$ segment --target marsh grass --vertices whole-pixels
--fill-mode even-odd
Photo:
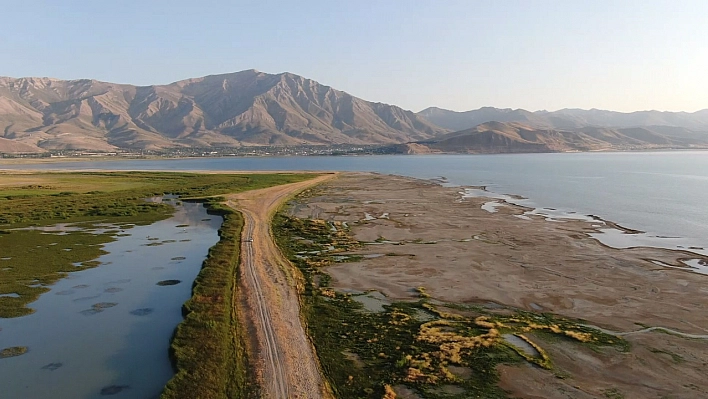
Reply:
[[[273,230],[281,250],[302,273],[306,282],[301,298],[303,314],[323,369],[337,398],[380,398],[390,394],[390,386],[404,385],[413,389],[423,398],[453,398],[460,397],[507,398],[506,393],[498,387],[497,365],[527,361],[545,369],[553,369],[552,362],[541,346],[524,335],[530,332],[554,335],[557,339],[568,339],[581,345],[625,347],[623,340],[580,325],[576,322],[551,315],[519,311],[507,316],[489,312],[480,307],[469,307],[459,304],[433,305],[424,287],[415,288],[420,298],[413,302],[396,302],[384,306],[383,312],[369,312],[349,295],[338,292],[328,286],[330,279],[325,267],[339,260],[338,253],[357,249],[361,245],[350,237],[347,229],[339,228],[334,233],[325,221],[294,218],[280,211],[274,219]],[[540,355],[529,356],[503,339],[502,334],[515,334],[535,348]],[[457,375],[450,370],[468,370],[462,375]],[[295,256],[306,252],[307,257]],[[455,388],[463,393],[454,394]]]
[[[104,244],[114,240],[110,234],[96,234],[84,231],[67,234],[48,233],[36,230],[19,230],[0,234],[0,253],[5,260],[0,260],[0,294],[17,294],[17,297],[0,297],[0,318],[19,317],[33,312],[27,305],[49,290],[49,286],[70,272],[78,271],[97,266],[98,262],[89,261],[106,253],[101,249]]]
[[[17,346],[15,347],[11,347],[0,350],[0,359],[4,358],[13,357],[19,356],[25,354],[28,350],[28,348],[23,346]]]
[[[69,272],[99,265],[94,259],[103,254],[102,245],[114,239],[120,232],[138,224],[148,224],[171,215],[173,208],[166,204],[147,202],[146,197],[173,194],[182,199],[169,202],[180,204],[182,200],[204,202],[210,214],[223,216],[223,222],[219,232],[220,240],[211,248],[193,285],[192,296],[183,306],[184,319],[174,332],[169,353],[176,373],[166,386],[160,398],[183,398],[218,399],[256,397],[244,344],[244,334],[233,306],[243,221],[240,214],[221,204],[219,195],[308,180],[315,174],[204,174],[148,172],[112,172],[108,173],[49,173],[4,175],[0,191],[0,256],[6,260],[0,260],[0,294],[18,293],[20,298],[0,297],[0,317],[21,316],[32,311],[24,306],[47,290],[49,285]],[[89,232],[73,232],[63,235],[15,229],[30,225],[45,226],[57,223],[96,223],[116,223],[119,228],[100,234]],[[20,349],[8,348],[6,353],[14,353]]]
[[[186,198],[199,198],[268,187],[276,185],[306,180],[314,176],[310,174],[205,174],[162,172],[77,172],[45,173],[2,174],[3,183],[0,187],[0,227],[7,225],[22,226],[40,222],[44,225],[54,222],[74,222],[109,218],[114,223],[120,221],[150,223],[164,218],[172,212],[172,208],[166,204],[147,202],[144,198],[166,194],[171,194]]]
[[[603,394],[606,398],[611,399],[623,399],[626,397],[616,388],[611,388],[603,391]]]
[[[176,372],[175,376],[168,382],[162,394],[161,399],[180,398],[198,398],[203,399],[255,397],[255,387],[250,384],[251,378],[245,349],[243,331],[236,315],[232,310],[240,248],[240,238],[243,222],[241,215],[211,200],[207,205],[209,213],[223,215],[224,221],[219,231],[220,241],[211,248],[199,274],[193,285],[192,296],[183,306],[184,321],[178,326],[173,336],[170,353]]]
[[[49,290],[49,286],[70,272],[98,266],[97,258],[104,253],[101,249],[102,245],[112,241],[123,231],[135,225],[145,225],[169,217],[174,208],[167,204],[148,202],[145,198],[167,194],[194,199],[306,180],[314,175],[304,174],[205,174],[156,172],[105,172],[49,173],[32,173],[3,174],[0,189],[0,257],[10,259],[0,261],[0,294],[15,294],[19,297],[0,296],[0,318],[24,316],[33,312],[27,305]],[[29,226],[50,226],[58,223],[67,224],[84,229],[64,234],[18,229]],[[116,227],[97,235],[93,223],[114,223]]]
[[[363,305],[352,299],[350,295],[342,294],[328,288],[329,276],[320,268],[335,262],[331,259],[339,252],[356,249],[361,245],[350,238],[345,228],[333,233],[326,224],[319,221],[297,219],[280,213],[274,219],[274,232],[280,248],[303,273],[306,283],[302,298],[302,310],[324,372],[331,384],[336,396],[344,398],[380,398],[387,394],[386,387],[404,384],[415,389],[426,397],[444,397],[444,394],[434,392],[439,383],[452,384],[465,388],[466,392],[479,394],[486,398],[504,398],[504,393],[496,385],[497,378],[494,367],[497,363],[519,361],[518,355],[504,346],[471,348],[464,353],[464,365],[474,370],[467,379],[455,378],[446,368],[443,359],[433,358],[431,354],[440,352],[440,341],[420,339],[421,330],[427,322],[417,318],[419,312],[431,313],[424,302],[397,302],[384,307],[386,311],[375,313],[365,311]],[[411,368],[422,367],[418,360],[430,356],[429,364],[424,367],[425,379],[411,374]],[[460,336],[476,336],[478,327],[472,324],[458,326]],[[306,259],[295,257],[296,252],[322,252]],[[322,246],[333,246],[335,250],[323,251]],[[357,362],[344,355],[346,353],[356,356]],[[306,240],[296,240],[291,237],[302,237]],[[441,320],[436,313],[435,320]]]
[[[671,358],[674,363],[678,364],[683,363],[685,362],[685,358],[671,351],[654,348],[649,348],[649,351],[656,354],[662,354],[667,355]]]

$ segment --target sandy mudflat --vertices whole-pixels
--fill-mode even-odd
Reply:
[[[463,303],[495,303],[535,312],[547,312],[578,319],[614,332],[632,332],[648,327],[661,327],[683,333],[708,337],[708,276],[676,268],[663,267],[653,261],[681,267],[680,258],[701,258],[691,253],[650,248],[614,249],[603,245],[588,235],[597,232],[597,223],[581,221],[549,222],[541,216],[517,217],[526,210],[512,205],[497,207],[494,214],[480,208],[489,198],[462,198],[459,188],[445,188],[435,183],[401,177],[370,174],[344,174],[320,187],[316,195],[306,199],[294,209],[295,216],[347,222],[357,240],[377,243],[365,246],[361,254],[388,254],[355,263],[338,264],[327,269],[338,289],[377,290],[394,299],[412,299],[417,297],[416,287],[423,286],[432,297],[440,301]],[[555,364],[555,373],[528,366],[500,366],[501,384],[514,398],[579,398],[610,397],[617,390],[626,398],[708,398],[708,383],[700,370],[708,370],[708,339],[684,337],[660,331],[649,331],[624,336],[633,346],[628,354],[610,348],[597,350],[561,341],[556,343],[540,342]]]

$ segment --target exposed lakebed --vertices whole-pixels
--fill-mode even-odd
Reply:
[[[466,188],[461,193],[463,198],[478,197],[494,199],[481,205],[481,209],[491,213],[497,213],[498,209],[510,205],[528,209],[522,214],[513,215],[521,220],[530,220],[534,216],[539,216],[550,222],[579,221],[590,222],[597,232],[588,234],[605,245],[615,248],[625,248],[648,247],[667,249],[708,256],[708,249],[697,240],[680,237],[657,235],[625,228],[614,223],[605,221],[594,215],[584,215],[570,211],[560,210],[553,208],[535,208],[531,201],[523,197],[497,193],[489,191],[485,188]],[[687,267],[681,269],[702,274],[708,274],[708,267],[704,266],[705,259],[691,259],[683,262]],[[656,263],[661,266],[665,265]]]
[[[28,348],[24,354],[0,359],[0,374],[2,378],[2,396],[10,398],[41,398],[45,397],[88,398],[116,397],[135,398],[149,398],[158,397],[164,385],[173,375],[168,353],[172,332],[182,319],[181,306],[191,296],[191,286],[210,247],[218,241],[218,231],[222,217],[209,215],[201,204],[183,202],[176,206],[173,217],[145,226],[134,226],[115,233],[115,240],[102,246],[106,253],[95,260],[101,264],[91,269],[75,272],[51,286],[51,290],[29,305],[36,312],[27,316],[0,320],[0,348],[17,347]]]

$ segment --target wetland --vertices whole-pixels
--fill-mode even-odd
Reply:
[[[592,398],[596,397],[701,398],[708,395],[700,372],[708,363],[705,267],[708,263],[702,243],[643,247],[607,242],[607,227],[624,237],[638,233],[595,217],[569,214],[552,208],[534,209],[480,189],[474,193],[430,181],[363,173],[349,173],[296,197],[276,218],[273,231],[280,247],[302,275],[301,310],[324,373],[337,397],[488,398]],[[171,217],[176,206],[189,200],[306,178],[295,175],[265,175],[266,182],[242,175],[206,175],[139,172],[62,174],[52,182],[20,175],[1,180],[0,206],[0,249],[14,240],[27,250],[69,256],[65,262],[26,262],[24,268],[12,268],[22,254],[0,253],[0,309],[7,312],[0,324],[38,316],[43,298],[65,298],[92,286],[87,283],[61,286],[75,275],[94,272],[109,266],[100,261],[104,250],[132,231]],[[161,397],[246,397],[253,393],[243,336],[232,332],[242,330],[231,306],[242,221],[239,214],[221,207],[217,198],[205,200],[211,212],[223,217],[218,243],[209,251],[182,312],[186,317],[176,332],[169,351],[177,371]],[[116,283],[75,311],[86,320],[122,311],[140,321],[157,315],[158,308],[145,303],[125,308],[122,301],[112,299],[126,289]],[[5,327],[0,332],[0,365],[34,356],[32,344],[4,341]],[[143,280],[159,293],[188,287],[194,278],[162,274]],[[133,397],[136,385],[117,379],[94,389],[92,394]],[[179,239],[145,234],[145,248],[158,250],[181,244]],[[36,368],[51,375],[70,365],[60,359],[48,360]],[[144,199],[167,193],[181,196],[170,205]],[[79,245],[56,239],[85,233]],[[171,253],[168,262],[188,261],[192,257]],[[163,273],[169,266],[153,265],[150,272]],[[173,225],[178,232],[189,228],[190,222]],[[109,175],[124,187],[107,185]],[[88,179],[79,187],[68,187],[78,179]]]
[[[441,187],[439,183],[403,177],[361,173],[347,174],[299,196],[275,220],[280,247],[308,280],[303,295],[303,311],[324,371],[338,396],[344,397],[469,398],[593,398],[597,397],[700,398],[708,395],[699,372],[708,362],[708,342],[704,325],[707,306],[704,297],[708,282],[698,269],[707,259],[694,252],[661,248],[613,248],[593,237],[607,225],[591,217],[567,217],[550,209],[543,213],[510,203],[491,212],[484,205],[494,198],[467,195],[456,187]]]
[[[3,345],[27,347],[27,354],[0,361],[0,373],[3,377],[3,393],[11,397],[50,397],[97,398],[108,394],[129,397],[157,397],[173,374],[168,352],[173,331],[182,319],[182,304],[191,297],[191,284],[161,285],[163,281],[194,281],[210,247],[218,241],[217,231],[221,223],[221,217],[207,214],[202,204],[182,202],[170,218],[143,226],[124,227],[120,237],[108,234],[113,241],[101,244],[101,255],[95,259],[96,265],[88,270],[68,272],[64,278],[49,286],[49,290],[29,305],[34,312],[26,316],[0,320],[3,329],[0,333]],[[67,235],[80,234],[80,240],[86,243],[85,234],[105,234],[78,230]],[[53,230],[47,228],[42,235],[54,238]],[[150,246],[151,242],[161,242],[160,246]],[[181,224],[187,224],[187,228],[177,228]],[[185,259],[172,260],[176,255]]]
[[[145,172],[17,173],[3,173],[0,184],[0,364],[3,392],[11,397],[53,397],[96,398],[108,395],[120,397],[168,397],[178,389],[182,396],[220,397],[217,391],[241,394],[245,388],[246,356],[239,342],[237,321],[232,313],[230,299],[234,271],[237,265],[241,218],[219,204],[219,195],[305,180],[313,176],[305,174],[208,174]],[[222,321],[217,315],[228,315]]]

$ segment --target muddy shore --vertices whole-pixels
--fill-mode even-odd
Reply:
[[[443,187],[436,182],[364,173],[350,173],[320,186],[315,194],[292,209],[295,216],[346,222],[357,240],[370,243],[356,254],[369,256],[362,261],[337,264],[326,268],[337,290],[378,291],[393,300],[414,300],[418,295],[416,288],[422,286],[433,299],[450,303],[494,304],[534,312],[544,312],[581,320],[611,332],[622,333],[646,330],[622,336],[632,344],[629,353],[570,345],[563,341],[541,344],[554,361],[554,373],[528,365],[499,367],[501,387],[517,398],[581,398],[604,397],[644,398],[702,398],[708,396],[708,388],[700,371],[708,366],[708,339],[683,336],[672,332],[708,337],[708,276],[691,272],[680,260],[703,258],[687,252],[653,248],[616,249],[604,245],[589,235],[600,231],[596,221],[569,220],[549,221],[542,215],[522,215],[529,210],[512,204],[496,207],[493,213],[481,208],[491,199],[478,197],[464,198],[459,187]]]

